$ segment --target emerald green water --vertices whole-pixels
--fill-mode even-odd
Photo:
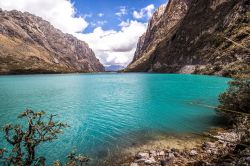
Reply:
[[[226,89],[228,78],[206,76],[167,74],[78,74],[56,75],[38,75],[4,76],[0,76],[0,127],[7,123],[23,123],[16,119],[18,114],[28,108],[35,110],[43,110],[48,113],[59,114],[58,119],[69,124],[71,127],[53,143],[45,144],[39,147],[39,155],[45,155],[48,163],[57,159],[64,159],[74,146],[81,152],[90,156],[94,159],[104,157],[107,152],[118,147],[127,147],[143,139],[150,139],[150,134],[161,133],[178,133],[201,132],[206,130],[210,127],[218,125],[215,121],[219,118],[213,109],[191,104],[193,102],[197,102],[208,105],[215,106],[218,104],[217,96]],[[1,141],[0,147],[8,147],[4,141]]]

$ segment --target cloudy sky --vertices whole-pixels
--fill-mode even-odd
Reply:
[[[82,40],[86,41],[104,65],[121,65],[126,66],[131,60],[135,51],[138,39],[146,30],[148,20],[156,9],[162,4],[166,2],[166,0],[70,0],[72,1],[66,0],[0,0],[0,8],[6,10],[10,10],[14,9],[22,11],[26,11],[41,17],[51,23],[55,27],[63,31],[63,32],[71,34]]]

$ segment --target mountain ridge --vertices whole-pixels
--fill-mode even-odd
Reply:
[[[60,73],[83,72],[100,72],[104,71],[104,67],[95,56],[94,52],[89,48],[88,44],[83,41],[78,40],[77,38],[69,34],[65,34],[52,26],[49,22],[44,20],[40,17],[38,17],[27,12],[22,12],[15,10],[9,11],[5,11],[1,9],[0,14],[0,74],[11,74],[34,73]]]
[[[133,60],[124,71],[127,72],[153,72],[176,73],[212,74],[226,76],[232,76],[238,72],[238,71],[250,74],[250,57],[248,48],[250,47],[250,26],[249,28],[250,12],[249,1],[245,0],[234,1],[232,0],[187,0],[183,1],[177,0],[170,0],[167,5],[162,16],[158,20],[154,21],[154,17],[159,13],[158,9],[150,20],[146,36],[151,36],[155,34],[157,35],[149,40],[143,40],[144,36],[140,38],[136,52]],[[152,25],[155,26],[156,31],[152,30]],[[171,18],[176,18],[175,20],[171,20]],[[238,46],[234,44],[238,42]],[[161,23],[159,26],[157,22]]]

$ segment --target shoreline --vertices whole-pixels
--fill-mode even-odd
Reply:
[[[110,166],[115,166],[119,165],[124,166],[148,166],[146,165],[155,166],[177,166],[191,165],[189,166],[198,165],[218,165],[218,163],[226,165],[239,160],[243,164],[250,164],[250,152],[249,156],[242,156],[234,151],[240,146],[243,145],[241,140],[244,135],[241,129],[245,129],[246,125],[238,121],[237,123],[237,127],[234,125],[228,128],[213,128],[208,131],[201,134],[197,134],[171,135],[165,137],[161,135],[159,138],[140,145],[129,147],[108,157],[103,161],[102,160],[99,164]],[[246,149],[250,151],[249,146]],[[244,121],[247,123],[247,120]]]

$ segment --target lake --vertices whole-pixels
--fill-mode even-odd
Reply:
[[[191,103],[198,103],[213,106],[218,106],[218,95],[222,92],[226,90],[229,79],[221,77],[177,74],[142,74],[138,73],[124,74],[108,73],[110,74],[73,74],[51,75],[34,75],[0,76],[0,126],[9,123],[24,123],[16,117],[28,107],[36,111],[44,110],[48,114],[58,114],[57,120],[63,121],[71,126],[65,130],[64,134],[59,136],[59,139],[51,143],[45,144],[39,147],[39,155],[44,155],[49,163],[57,159],[65,159],[68,153],[75,147],[82,153],[86,154],[94,159],[104,157],[107,152],[118,147],[124,148],[132,145],[140,139],[150,139],[150,135],[158,133],[184,133],[201,132],[218,125],[217,121],[219,117],[213,109]],[[1,141],[0,147],[8,147],[5,142]]]

